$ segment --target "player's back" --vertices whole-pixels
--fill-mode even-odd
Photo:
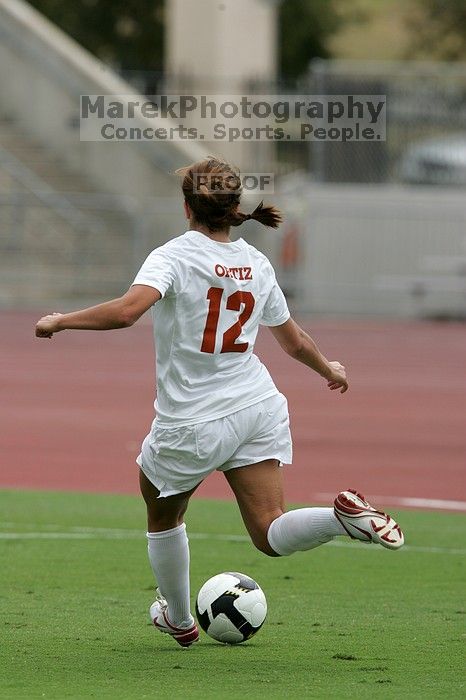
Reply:
[[[259,325],[280,325],[290,317],[283,294],[277,284],[272,266],[265,256],[242,239],[227,243],[220,243],[197,231],[189,231],[151,252],[136,278],[134,284],[148,284],[159,289],[163,298],[154,305],[153,312],[157,366],[157,417],[159,422],[180,425],[214,419],[228,414],[276,394],[277,390],[267,370],[253,352]]]

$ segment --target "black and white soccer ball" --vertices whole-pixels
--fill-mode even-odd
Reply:
[[[262,626],[265,620],[267,612],[267,603],[263,591],[253,579],[241,573],[233,572],[225,572],[210,578],[199,590],[196,603],[196,613],[200,626],[209,636],[218,641],[229,644],[237,644],[251,638]]]

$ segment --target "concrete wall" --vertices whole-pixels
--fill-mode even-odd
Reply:
[[[263,81],[267,84],[275,79],[277,66],[277,0],[178,0],[166,0],[166,68],[174,93],[220,95],[235,95],[250,94],[252,89],[257,93],[257,85]],[[232,144],[218,141],[208,146],[213,152],[239,165],[250,172],[270,171],[270,164],[273,160],[273,151],[270,144],[244,141]],[[240,127],[250,126],[250,121],[238,118],[229,122],[230,126]]]
[[[407,317],[433,315],[466,317],[466,199],[464,191],[438,188],[380,186],[313,185],[298,177],[283,184],[279,200],[286,217],[280,236],[274,239],[271,254],[280,272],[282,284],[294,293],[294,307],[300,311],[339,314],[369,314]],[[297,230],[299,250],[296,267],[289,269],[281,263],[284,237],[293,226]]]
[[[193,81],[210,79],[213,92],[225,92],[225,79],[230,83],[227,92],[235,93],[234,85],[241,90],[245,80],[252,78],[269,79],[275,77],[277,56],[276,43],[276,3],[272,0],[197,0],[167,0],[166,19],[167,45],[166,64],[167,72],[171,75],[189,76]]]

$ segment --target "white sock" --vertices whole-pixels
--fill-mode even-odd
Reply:
[[[286,512],[272,522],[267,533],[268,542],[274,551],[283,556],[289,555],[297,551],[306,551],[322,545],[339,535],[348,535],[336,517],[333,508],[303,508]]]
[[[164,531],[155,533],[147,532],[149,560],[159,588],[168,605],[168,618],[173,625],[181,627],[189,626],[194,622],[190,612],[189,547],[185,523],[177,527]]]

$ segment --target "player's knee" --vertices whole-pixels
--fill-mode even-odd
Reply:
[[[270,557],[276,557],[281,556],[273,550],[268,541],[267,534],[268,527],[265,529],[251,535],[252,542],[257,549],[264,554]]]
[[[270,557],[279,557],[280,555],[272,549],[268,541],[257,541],[253,540],[253,543],[256,548],[261,552],[266,555]]]
[[[279,510],[265,514],[263,518],[256,518],[254,522],[249,521],[248,528],[254,546],[262,553],[270,557],[278,557],[280,556],[271,546],[268,539],[268,531],[272,522],[283,513],[280,508]]]
[[[153,532],[160,532],[178,527],[183,521],[182,515],[175,514],[173,515],[152,515],[148,512],[148,531]]]

